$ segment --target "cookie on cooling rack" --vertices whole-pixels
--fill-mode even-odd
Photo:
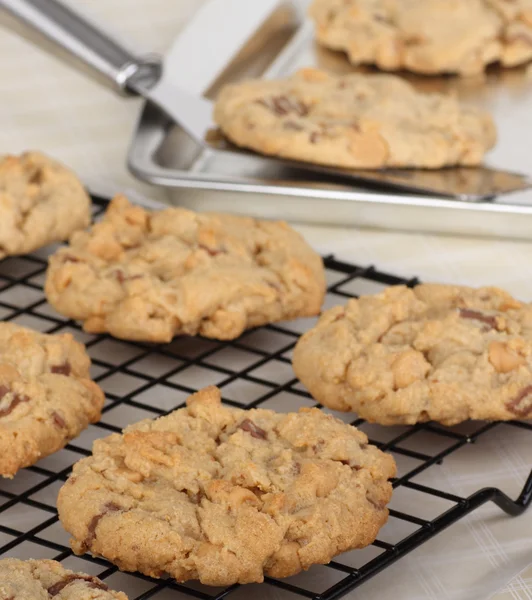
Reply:
[[[103,392],[89,377],[90,360],[82,344],[75,341],[71,334],[43,334],[8,322],[0,323],[0,476],[11,477],[20,469],[30,465],[62,448],[90,424],[99,420],[104,400]]]
[[[336,410],[353,411],[369,421],[385,425],[410,424],[432,420],[451,425],[470,419],[507,420],[532,417],[532,305],[519,302],[500,289],[488,287],[477,289],[449,285],[423,284],[411,289],[404,286],[391,287],[377,295],[360,297],[325,312],[316,326],[301,337],[294,351],[293,366],[297,376],[317,401]]]
[[[397,70],[404,69],[423,74],[456,73],[466,75],[481,73],[490,63],[497,62],[510,67],[532,60],[532,4],[529,0],[384,0],[314,0],[309,12],[316,24],[317,41],[329,49],[345,51],[352,64],[373,64],[384,70]]]
[[[241,410],[221,405],[219,389],[210,386],[187,399],[187,407],[155,420],[146,420],[94,443],[92,456],[79,461],[58,496],[58,509],[61,523],[72,536],[71,544],[76,553],[90,552],[104,557],[123,569],[161,578],[166,572],[179,581],[197,579],[208,585],[260,582],[264,576],[286,577],[316,564],[328,563],[337,553],[371,544],[388,516],[387,506],[392,490],[388,479],[395,475],[394,459],[369,444],[364,433],[316,409],[303,409],[298,413],[280,414],[264,409]]]
[[[90,231],[75,233],[68,247],[60,249],[50,260],[45,289],[48,300],[60,313],[83,322],[85,331],[108,332],[117,338],[155,342],[168,342],[176,335],[199,335],[219,339],[237,338],[245,329],[277,321],[318,314],[325,294],[325,279],[322,261],[298,233],[283,222],[271,222],[222,214],[196,213],[179,207],[151,212],[139,206],[132,206],[124,196],[117,196],[111,203],[102,222],[94,225]]]
[[[88,227],[90,220],[90,199],[75,174],[59,163],[37,152],[28,152],[18,156],[7,156],[0,159],[0,259],[10,255],[18,255],[28,253],[50,243],[67,239],[74,231]]]
[[[432,168],[455,165],[478,165],[495,142],[495,127],[490,116],[481,110],[461,105],[455,97],[418,92],[407,82],[393,75],[371,74],[331,75],[317,69],[303,69],[290,78],[282,80],[259,80],[230,85],[222,90],[215,108],[215,119],[225,136],[237,145],[268,155],[345,168],[413,167]]]
[[[0,563],[0,598],[4,600],[42,600],[56,597],[62,600],[128,600],[124,593],[110,590],[108,586],[96,577],[80,573],[75,573],[62,567],[60,563],[50,560],[32,560],[2,559]]]

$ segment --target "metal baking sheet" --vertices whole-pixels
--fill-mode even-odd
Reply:
[[[170,188],[169,198],[172,202],[198,210],[224,210],[258,216],[300,221],[406,230],[530,239],[532,235],[532,190],[501,196],[491,201],[472,203],[420,195],[394,193],[376,188],[371,189],[324,179],[318,173],[313,177],[288,166],[282,169],[250,156],[223,154],[199,147],[180,129],[172,125],[156,110],[146,106],[139,121],[129,153],[129,167],[138,178]],[[343,54],[326,50],[316,46],[312,24],[306,16],[307,0],[256,0],[253,11],[249,10],[248,0],[231,0],[236,26],[226,30],[219,27],[219,13],[226,0],[210,0],[168,54],[165,67],[174,70],[189,91],[214,99],[222,85],[252,77],[270,78],[288,75],[301,67],[316,66],[338,73],[354,71]],[[513,69],[490,68],[485,75],[473,78],[404,76],[420,90],[454,93],[463,101],[490,110],[498,126],[499,141],[485,162],[491,167],[532,174],[529,150],[532,145],[532,69],[529,65]]]

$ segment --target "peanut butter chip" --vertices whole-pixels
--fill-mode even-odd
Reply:
[[[502,373],[508,373],[521,366],[526,365],[526,359],[522,356],[515,354],[505,343],[499,342],[492,342],[489,346],[489,360],[497,372]]]

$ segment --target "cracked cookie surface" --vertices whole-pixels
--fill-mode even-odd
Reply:
[[[11,477],[18,471],[61,449],[91,423],[99,420],[104,400],[103,392],[90,378],[90,360],[83,345],[74,340],[72,334],[44,334],[4,321],[0,326],[0,476]]]
[[[286,577],[316,564],[328,563],[337,553],[371,544],[387,518],[392,486],[387,480],[395,475],[394,459],[369,444],[364,433],[316,409],[302,409],[299,413],[281,414],[262,409],[240,410],[221,405],[219,389],[210,386],[187,399],[187,406],[157,420],[146,420],[94,443],[92,456],[75,464],[72,475],[59,492],[58,507],[61,523],[72,536],[71,544],[76,553],[90,552],[104,557],[126,571],[138,571],[156,578],[168,573],[178,581],[197,579],[208,585],[260,582],[264,576]]]
[[[126,594],[110,590],[106,584],[96,577],[67,570],[60,563],[50,560],[21,560],[8,558],[0,561],[0,599],[5,600],[49,600],[53,598],[60,600],[128,600]]]
[[[75,231],[87,227],[90,221],[90,199],[75,174],[59,163],[37,152],[28,152],[18,156],[6,156],[0,159],[0,259],[10,255],[18,255],[28,253],[50,243],[67,239]]]
[[[455,165],[479,165],[486,151],[494,145],[496,136],[494,123],[488,114],[478,109],[461,105],[455,97],[417,92],[412,85],[395,76],[383,74],[334,76],[316,69],[303,69],[286,80],[258,80],[231,85],[222,90],[215,107],[215,119],[224,134],[234,143],[264,154],[325,165],[349,168],[409,167],[432,168]]]
[[[108,332],[118,338],[156,342],[168,342],[176,335],[197,335],[219,339],[237,338],[245,329],[276,321],[318,314],[325,292],[325,279],[322,261],[298,233],[283,222],[270,222],[222,214],[207,213],[199,214],[179,207],[151,212],[139,206],[132,206],[124,196],[117,196],[111,203],[102,222],[94,225],[90,231],[75,233],[68,247],[62,248],[50,259],[45,289],[48,300],[60,313],[83,322],[85,331]]]
[[[401,286],[387,288],[382,294],[350,300],[345,307],[339,306],[325,312],[315,327],[301,337],[294,351],[293,366],[297,376],[317,401],[335,410],[354,411],[367,420],[385,425],[411,424],[433,420],[450,426],[469,419],[508,420],[532,417],[532,305],[519,302],[502,290],[490,287],[475,289],[451,285],[423,284],[411,289]]]
[[[317,41],[329,49],[345,51],[353,64],[373,64],[384,70],[398,70],[403,69],[425,74],[452,73],[471,75],[483,72],[486,66],[494,62],[510,67],[532,60],[532,0],[416,0],[314,0],[309,12],[316,24]]]

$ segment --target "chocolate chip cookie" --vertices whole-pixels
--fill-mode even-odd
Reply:
[[[481,73],[489,63],[498,62],[507,68],[532,60],[532,1],[526,0],[314,0],[309,12],[316,24],[316,33],[319,44],[334,50],[345,51],[352,64],[373,64],[384,70],[397,70],[404,69],[423,74],[456,73],[466,75]]]
[[[82,321],[86,332],[108,332],[118,338],[168,343],[175,335],[199,335],[219,339],[234,339],[246,329],[276,321],[318,314],[325,292],[325,279],[322,261],[298,233],[283,222],[270,222],[228,215],[210,213],[200,214],[180,208],[152,211],[131,205],[125,197],[119,195],[111,203],[102,222],[94,225],[90,231],[75,233],[68,247],[59,250],[50,260],[45,289],[48,300],[60,313]]]
[[[317,401],[336,410],[354,411],[367,420],[385,425],[410,424],[432,420],[451,425],[470,419],[503,420],[532,418],[532,305],[519,302],[500,289],[487,287],[478,289],[449,285],[423,284],[411,289],[402,286],[392,287],[377,295],[350,300],[345,307],[339,306],[325,312],[315,327],[300,338],[294,352],[293,365],[296,374]]]
[[[146,420],[94,443],[92,456],[79,461],[57,497],[60,520],[72,537],[71,544],[76,553],[90,552],[104,557],[123,569],[161,578],[166,572],[179,581],[198,579],[209,586],[262,581],[265,574],[284,578],[316,564],[326,563],[339,553],[371,544],[389,515],[386,507],[392,493],[388,479],[395,475],[394,459],[372,446],[362,432],[316,409],[303,409],[298,413],[280,414],[264,409],[241,410],[221,405],[219,389],[210,386],[187,399],[187,407],[155,420]]]
[[[496,136],[494,123],[488,114],[478,109],[460,105],[455,97],[417,92],[411,84],[395,76],[382,74],[334,76],[315,69],[305,69],[285,80],[259,80],[231,85],[223,89],[216,104],[214,116],[224,135],[237,145],[265,154],[330,166],[350,168],[412,167],[433,168],[456,165],[478,165],[486,152],[494,145]]]
[[[90,199],[76,175],[59,163],[37,152],[28,152],[18,156],[6,156],[0,160],[0,259],[10,255],[18,255],[28,253],[50,243],[67,239],[73,231],[87,227],[90,221]]]
[[[46,600],[53,598],[64,600],[128,600],[124,593],[111,591],[108,586],[96,577],[80,573],[75,573],[62,567],[60,563],[50,560],[32,560],[2,559],[0,563],[0,600]]]
[[[8,322],[0,323],[0,476],[11,477],[20,469],[30,465],[62,448],[91,423],[99,420],[104,400],[103,392],[89,377],[90,360],[83,346],[74,340],[71,334],[49,335],[36,332]]]

